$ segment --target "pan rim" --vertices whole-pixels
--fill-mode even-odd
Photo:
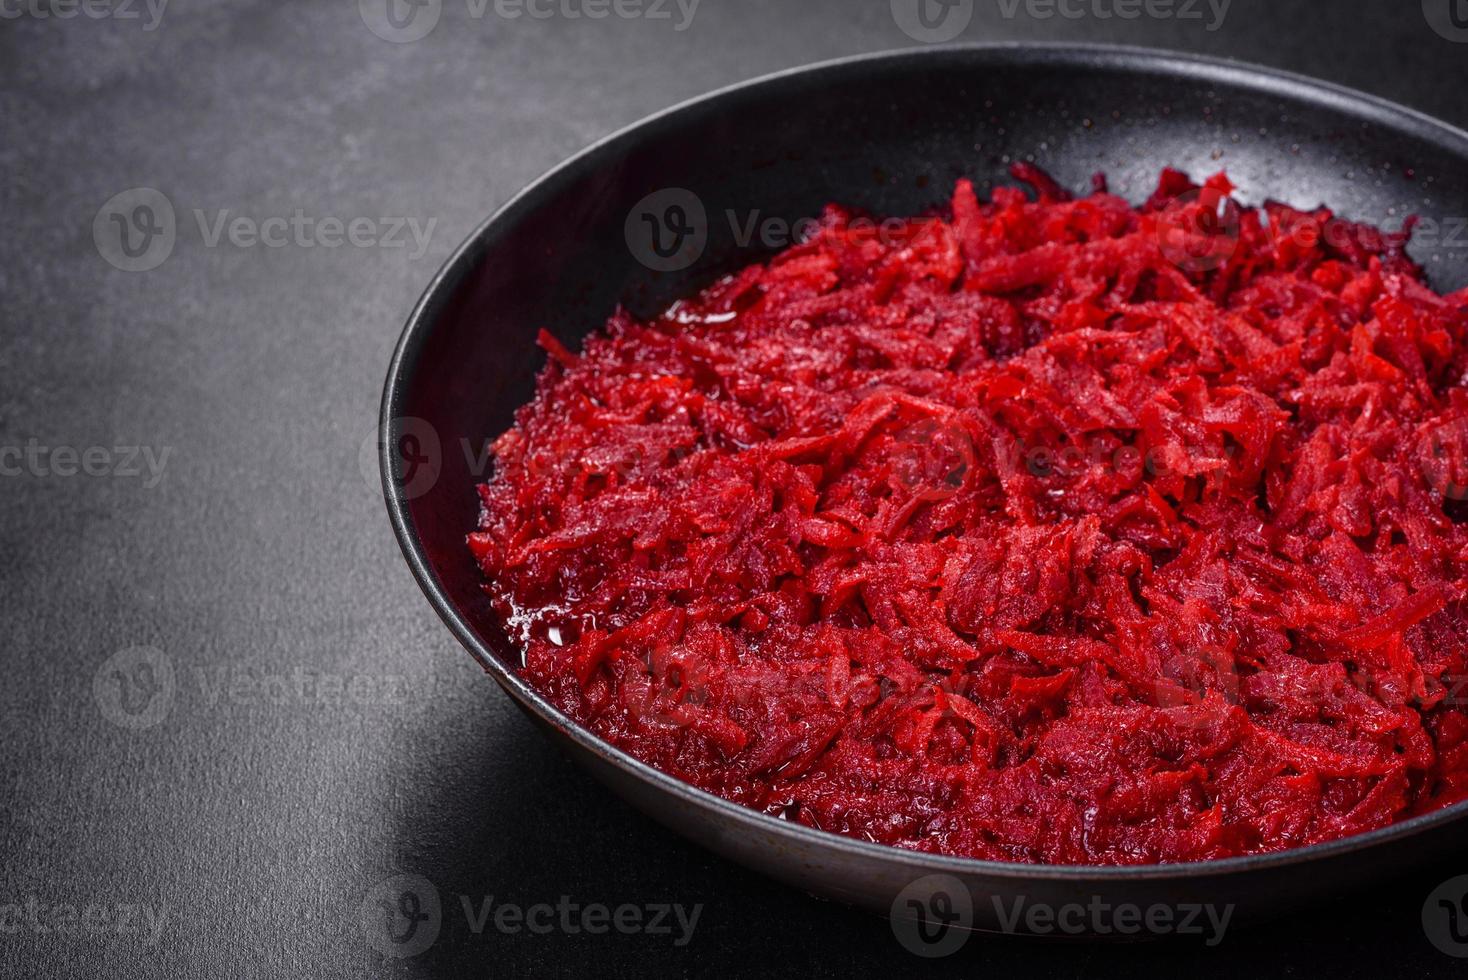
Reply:
[[[1033,881],[1106,883],[1181,880],[1203,876],[1234,875],[1313,862],[1363,851],[1437,828],[1468,816],[1468,800],[1353,836],[1297,848],[1204,861],[1140,865],[1064,865],[1009,862],[914,851],[806,827],[736,804],[660,771],[594,735],[560,711],[486,647],[438,581],[410,515],[408,497],[394,476],[392,454],[388,453],[420,355],[438,315],[502,231],[533,210],[538,201],[624,145],[728,101],[754,97],[805,79],[840,77],[911,61],[955,60],[982,66],[1085,68],[1209,81],[1323,107],[1414,136],[1468,161],[1468,132],[1414,109],[1354,89],[1288,71],[1234,60],[1161,49],[1099,44],[1004,42],[938,45],[861,54],[794,67],[725,86],[654,113],[602,137],[527,184],[478,225],[432,277],[408,317],[389,364],[378,421],[379,470],[387,510],[399,547],[418,585],[452,634],[521,708],[602,761],[697,809],[795,845],[910,870],[913,876],[947,874]]]

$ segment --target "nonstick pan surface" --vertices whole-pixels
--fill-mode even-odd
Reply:
[[[969,175],[984,192],[1016,160],[1032,161],[1077,191],[1103,170],[1113,191],[1136,203],[1148,197],[1164,165],[1201,177],[1225,168],[1247,204],[1275,198],[1301,207],[1327,203],[1344,217],[1395,228],[1412,212],[1436,222],[1413,251],[1439,292],[1468,284],[1468,134],[1382,100],[1277,71],[1188,56],[1105,47],[977,46],[866,56],[799,69],[728,88],[649,118],[594,145],[537,181],[480,226],[435,277],[409,319],[389,371],[382,409],[382,468],[390,518],[415,576],[449,629],[516,702],[600,780],[654,818],[725,856],[813,893],[900,917],[958,898],[959,926],[1024,932],[1028,926],[999,914],[1016,900],[1043,905],[1232,906],[1232,922],[1276,914],[1460,848],[1468,803],[1334,843],[1264,855],[1192,864],[1133,867],[1035,866],[919,854],[828,834],[742,808],[675,780],[598,740],[551,706],[516,674],[520,653],[496,622],[463,539],[476,522],[485,443],[510,426],[514,409],[529,399],[543,356],[534,339],[543,327],[573,348],[620,303],[641,316],[789,243],[783,231],[835,201],[882,215],[913,215],[943,205],[955,178]]]

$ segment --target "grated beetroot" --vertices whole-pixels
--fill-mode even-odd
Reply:
[[[1242,208],[1221,173],[1200,187],[1171,170],[1140,209],[1104,189],[1077,200],[1032,167],[1014,171],[1038,196],[999,186],[985,203],[961,180],[946,215],[878,224],[832,206],[810,239],[720,282],[648,323],[619,311],[577,356],[543,333],[550,360],[514,427],[497,440],[479,530],[468,537],[497,608],[525,646],[524,674],[570,717],[651,765],[730,800],[824,830],[908,848],[1018,862],[1132,864],[1222,858],[1336,839],[1468,798],[1468,503],[1468,292],[1436,296],[1403,250],[1407,238],[1276,203]]]

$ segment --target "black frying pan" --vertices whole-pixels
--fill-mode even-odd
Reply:
[[[572,347],[622,302],[642,316],[785,243],[778,224],[746,238],[751,215],[797,222],[834,200],[885,215],[913,215],[944,203],[956,176],[1003,181],[1010,160],[1034,160],[1064,184],[1083,191],[1094,171],[1106,171],[1112,190],[1136,202],[1146,198],[1164,164],[1202,176],[1225,167],[1249,204],[1271,197],[1306,207],[1326,202],[1347,218],[1396,227],[1412,211],[1440,220],[1432,238],[1416,251],[1439,291],[1468,283],[1468,233],[1450,219],[1468,215],[1468,135],[1409,110],[1357,93],[1279,72],[1200,58],[1105,47],[983,46],[923,50],[842,60],[745,83],[664,112],[598,143],[533,184],[480,227],[436,276],[410,318],[389,370],[382,410],[382,468],[391,520],[416,579],[454,634],[521,707],[597,777],[656,819],[728,857],[812,892],[901,917],[955,898],[977,928],[1004,927],[993,899],[1038,903],[1233,904],[1235,921],[1275,913],[1450,850],[1462,839],[1467,803],[1342,841],[1274,854],[1194,864],[1121,868],[1034,866],[922,855],[828,834],[750,811],[680,783],[594,738],[553,708],[514,673],[520,654],[495,622],[463,538],[476,524],[479,450],[510,425],[513,410],[530,397],[543,356],[533,339],[543,326]]]

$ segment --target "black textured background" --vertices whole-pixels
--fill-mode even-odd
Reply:
[[[0,715],[0,977],[857,975],[1068,976],[1164,971],[1204,975],[1461,976],[1465,965],[1430,946],[1418,918],[1429,890],[1468,868],[1467,857],[1262,929],[1230,933],[1216,950],[1181,942],[1089,947],[975,937],[958,955],[928,963],[905,954],[882,920],[813,900],[710,856],[635,814],[569,766],[475,667],[439,624],[400,560],[363,447],[371,438],[385,364],[405,315],[435,269],[472,227],[529,180],[602,134],[679,100],[758,74],[823,58],[910,45],[883,0],[702,1],[685,31],[673,20],[536,18],[468,17],[466,0],[445,0],[441,23],[421,42],[387,43],[367,29],[354,0],[171,0],[154,28],[144,0],[106,19],[64,18],[50,0],[4,0],[0,25],[0,447],[108,447],[107,468],[123,466],[129,445],[167,453],[161,482],[121,475],[0,475],[0,603],[5,619]],[[1181,20],[1005,16],[999,0],[981,0],[961,40],[1085,40],[1163,46],[1271,64],[1342,82],[1468,125],[1468,47],[1433,32],[1417,0],[1330,3],[1234,0],[1220,29]],[[670,936],[473,933],[458,896],[512,903],[703,904],[692,941],[680,948]],[[407,248],[206,247],[194,217],[291,215],[436,221],[425,254]],[[115,270],[93,244],[93,218],[112,195],[141,185],[161,190],[177,210],[178,241],[166,262],[146,273]],[[385,959],[370,946],[358,910],[384,878],[425,877],[444,902],[438,941],[412,960]],[[148,662],[158,684],[151,727],[118,725],[114,670]],[[127,906],[164,912],[161,933],[58,931],[61,906],[97,906],[114,924]]]

